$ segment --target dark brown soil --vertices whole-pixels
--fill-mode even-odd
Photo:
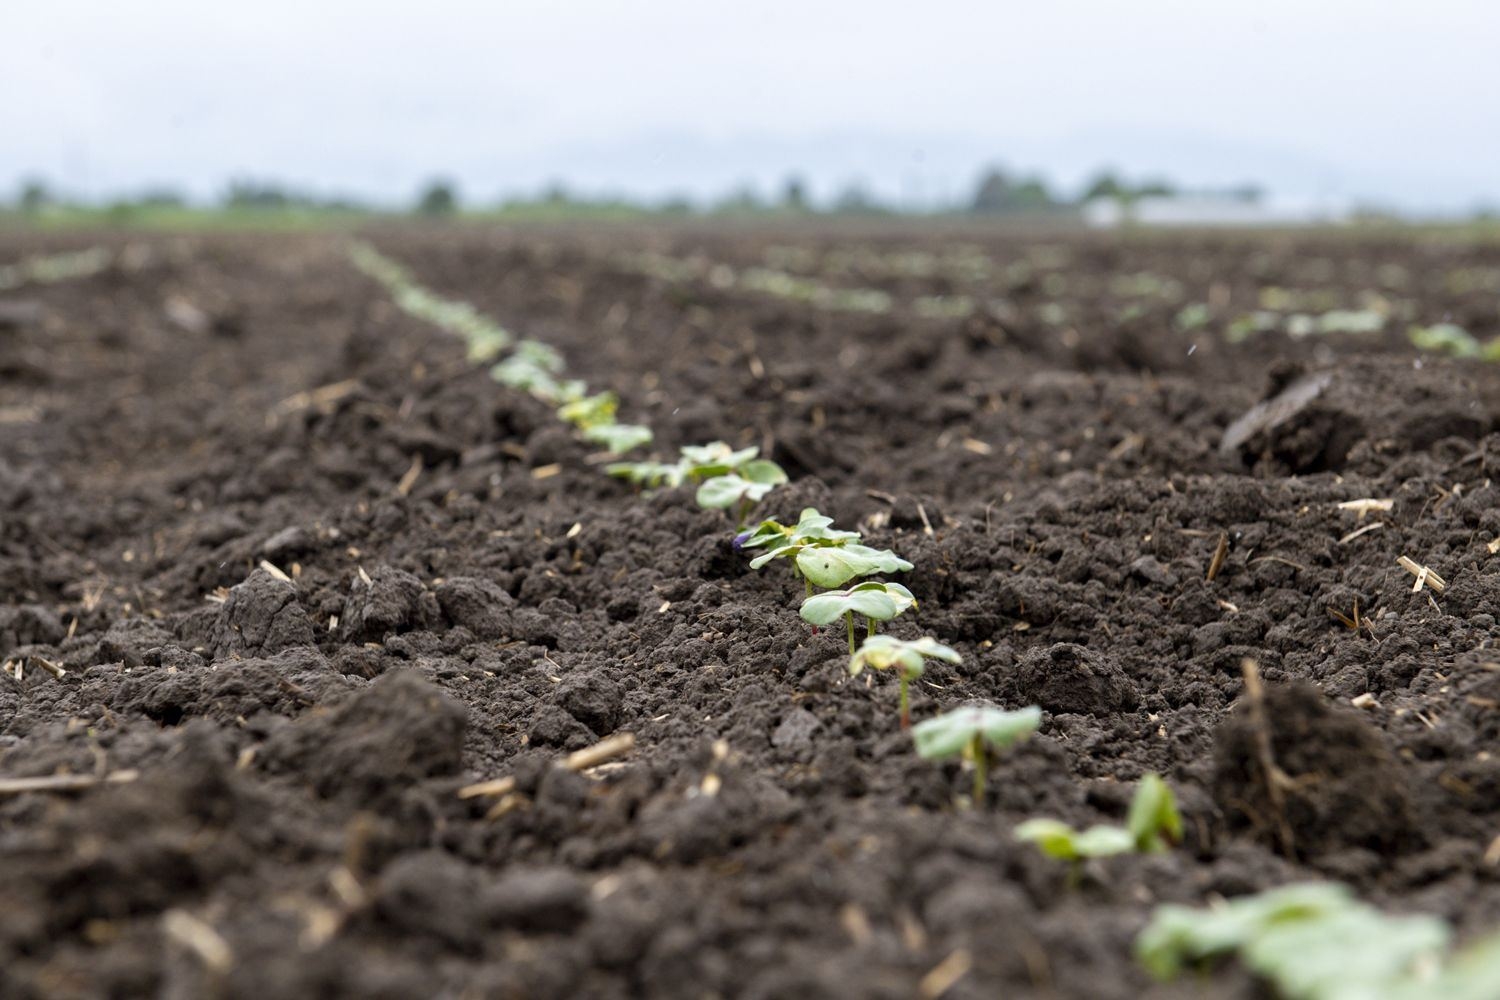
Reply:
[[[1130,943],[1158,901],[1199,902],[1303,878],[1339,877],[1384,907],[1441,914],[1469,935],[1500,925],[1500,870],[1485,855],[1500,828],[1500,668],[1490,650],[1500,609],[1500,510],[1487,459],[1500,445],[1500,368],[1415,354],[1405,324],[1453,320],[1482,338],[1499,334],[1500,248],[1450,241],[1309,236],[1117,237],[615,229],[600,231],[385,231],[371,238],[430,285],[560,349],[577,375],[620,393],[623,418],[655,426],[661,449],[717,438],[760,445],[793,475],[765,512],[788,517],[810,503],[909,557],[919,609],[893,628],[954,643],[965,663],[934,666],[913,693],[918,718],[974,698],[1046,709],[1041,734],[997,763],[986,808],[956,809],[967,776],[917,759],[898,725],[891,679],[846,676],[840,634],[810,635],[786,573],[748,571],[725,520],[676,490],[643,497],[608,477],[544,406],[493,384],[447,336],[401,313],[328,236],[102,238],[124,253],[103,275],[0,295],[0,657],[25,668],[0,676],[0,777],[139,772],[136,780],[86,790],[0,796],[0,995],[7,997],[913,997],[935,967],[960,971],[946,998],[1252,996],[1238,972],[1175,987],[1154,987],[1130,960]],[[1024,817],[1117,821],[1145,771],[1166,775],[1188,816],[1188,843],[1171,854],[1091,864],[1081,882],[1010,835]],[[700,280],[644,276],[625,256],[643,249],[749,267],[794,244],[829,285],[884,287],[896,303],[887,315],[835,312]],[[1380,295],[1395,317],[1382,334],[1226,341],[1220,331],[1275,286],[1351,308]],[[1284,818],[1270,815],[1240,693],[1246,657],[1265,675],[1273,752],[1295,784]],[[582,776],[553,763],[617,731],[636,734],[633,754]],[[905,251],[947,252],[973,242],[991,270],[888,267]],[[510,775],[517,785],[504,807],[455,795],[467,782]],[[91,238],[0,235],[0,261]],[[960,293],[981,303],[968,318],[933,319],[916,298]],[[1316,385],[1231,435],[1224,432],[1257,403],[1310,378]],[[1400,554],[1441,573],[1446,592],[1414,591]],[[1210,303],[1210,325],[1183,332],[1180,309]],[[1222,532],[1230,553],[1215,581],[1204,576]],[[833,252],[855,244],[881,252],[852,267]],[[1339,502],[1392,499],[1362,520]],[[1295,857],[1278,852],[1278,818],[1294,832]]]

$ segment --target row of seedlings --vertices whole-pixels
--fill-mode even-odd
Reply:
[[[914,566],[894,553],[862,544],[860,532],[833,528],[833,520],[808,507],[792,525],[768,519],[746,529],[750,511],[788,478],[782,468],[751,447],[736,450],[724,442],[682,447],[676,462],[634,461],[607,464],[606,473],[645,488],[696,486],[695,499],[702,508],[730,510],[739,527],[735,547],[753,553],[752,569],[783,560],[806,588],[799,615],[816,628],[842,620],[847,634],[850,676],[869,670],[891,670],[897,677],[900,726],[911,729],[917,754],[931,760],[961,759],[974,770],[974,805],[982,804],[991,757],[1030,737],[1040,727],[1041,711],[1033,706],[1010,712],[988,704],[966,705],[911,727],[909,686],[923,675],[927,660],[960,663],[960,653],[930,636],[908,641],[879,633],[878,627],[918,606],[915,596],[902,584],[872,577],[908,572]],[[553,348],[536,340],[520,340],[465,302],[446,299],[421,286],[404,267],[363,243],[349,250],[355,266],[384,285],[402,310],[465,339],[472,362],[493,363],[491,374],[498,382],[557,406],[558,417],[574,425],[584,438],[619,454],[650,443],[650,428],[616,422],[617,399],[609,392],[590,395],[584,382],[564,377],[564,361]],[[1017,834],[1038,842],[1049,853],[1074,860],[1132,849],[1156,849],[1163,840],[1153,832],[1159,829],[1175,840],[1181,829],[1170,791],[1157,779],[1143,782],[1139,795],[1165,804],[1136,814],[1153,816],[1154,827],[1125,841],[1088,831],[1069,840],[1050,827],[1024,824]],[[865,621],[863,641],[858,641],[857,616]]]

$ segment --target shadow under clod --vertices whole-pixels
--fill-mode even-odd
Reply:
[[[1296,683],[1266,689],[1263,716],[1268,731],[1270,757],[1276,774],[1266,774],[1263,735],[1254,712],[1238,710],[1219,727],[1214,753],[1213,796],[1231,831],[1248,833],[1285,851],[1288,832],[1293,853],[1316,863],[1318,858],[1356,847],[1389,857],[1422,845],[1423,837],[1412,809],[1408,774],[1377,730],[1352,711],[1334,707],[1316,687]],[[1280,784],[1280,796],[1273,794],[1271,782]]]

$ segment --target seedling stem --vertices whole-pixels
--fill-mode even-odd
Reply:
[[[973,791],[973,802],[976,807],[982,806],[985,799],[987,770],[988,770],[984,740],[981,733],[976,732],[971,739],[970,746],[970,753],[975,769]]]

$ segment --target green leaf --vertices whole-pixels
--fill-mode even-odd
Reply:
[[[824,625],[832,623],[850,612],[879,620],[886,620],[896,615],[896,604],[882,591],[864,591],[857,595],[850,591],[829,591],[806,598],[801,606],[800,614],[803,619],[814,625]]]
[[[759,555],[751,561],[750,568],[758,569],[777,559],[789,557],[799,551],[802,547],[794,545],[783,545]],[[747,543],[741,548],[747,548],[751,546]]]
[[[1021,824],[1013,831],[1018,839],[1034,842],[1043,853],[1060,860],[1072,861],[1130,853],[1134,848],[1134,841],[1129,832],[1123,828],[1106,825],[1096,825],[1080,832],[1063,822],[1051,819],[1032,819]]]
[[[1341,911],[1308,920],[1272,924],[1254,936],[1242,947],[1241,956],[1247,967],[1275,984],[1279,993],[1290,1000],[1320,1000],[1349,997],[1385,997],[1387,986],[1422,963],[1434,961],[1447,945],[1451,932],[1443,922],[1430,916],[1390,916],[1359,902]]]
[[[744,478],[752,482],[769,485],[781,485],[788,482],[788,477],[779,465],[767,460],[756,459],[742,463],[738,468],[738,473]]]
[[[1036,705],[1013,711],[1006,711],[990,705],[975,705],[957,708],[941,716],[920,723],[911,730],[918,754],[925,759],[939,759],[963,755],[976,734],[995,749],[1004,750],[1030,737],[1040,727],[1041,711]]]
[[[1402,982],[1385,1000],[1492,1000],[1500,995],[1500,934],[1492,934],[1461,949],[1435,978],[1410,977],[1410,981]]]
[[[610,423],[586,428],[581,435],[588,441],[602,445],[609,451],[616,454],[621,454],[649,443],[653,437],[652,430],[643,426],[626,424]]]
[[[888,550],[878,550],[863,545],[848,543],[840,546],[817,546],[804,548],[797,556],[797,569],[816,585],[829,588],[839,587],[857,577],[912,570],[912,564],[900,558]]]
[[[583,430],[613,423],[618,405],[618,399],[613,392],[605,391],[594,395],[566,402],[557,410],[559,418]]]
[[[773,543],[778,543],[778,548],[790,548],[794,547],[781,544],[790,541],[794,534],[794,529],[772,519],[768,519],[761,522],[741,544],[742,549],[758,548]],[[753,563],[754,568],[760,568]]]
[[[925,669],[924,658],[933,658],[952,663],[961,662],[961,656],[955,651],[929,637],[924,637],[917,640],[904,640],[884,634],[867,637],[852,657],[849,668],[851,675],[857,675],[867,667],[874,669],[890,669],[898,667],[909,680],[922,675]]]
[[[713,509],[727,508],[742,501],[757,502],[765,497],[773,488],[773,484],[754,483],[733,474],[726,474],[708,479],[701,484],[696,495],[697,503],[703,507]]]
[[[1126,826],[1138,850],[1144,853],[1156,853],[1165,850],[1169,844],[1179,842],[1183,834],[1183,823],[1172,791],[1157,774],[1146,774],[1141,780],[1132,801]]]
[[[1413,326],[1409,331],[1409,339],[1413,345],[1423,350],[1445,353],[1457,358],[1479,358],[1483,350],[1478,340],[1465,329],[1453,323],[1438,323],[1427,327]]]
[[[678,466],[650,461],[646,462],[634,462],[612,463],[605,466],[606,473],[612,477],[624,479],[636,484],[651,487],[664,485],[671,486],[680,485],[680,471]]]
[[[1171,979],[1186,965],[1240,949],[1266,929],[1281,924],[1304,924],[1357,905],[1348,888],[1336,882],[1298,883],[1239,898],[1216,908],[1202,909],[1173,905],[1158,906],[1148,926],[1136,937],[1135,949],[1138,961],[1158,979]]]
[[[514,358],[553,374],[560,374],[566,365],[562,356],[552,347],[536,340],[526,339],[517,343],[513,354]]]

